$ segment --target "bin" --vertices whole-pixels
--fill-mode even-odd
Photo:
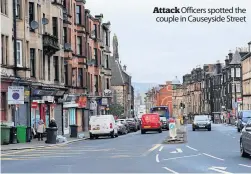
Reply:
[[[26,143],[26,130],[27,126],[24,126],[20,125],[15,127],[17,127],[17,139],[19,143]]]
[[[6,125],[1,125],[1,145],[5,145],[9,144],[10,140],[10,127]]]
[[[31,137],[32,134],[31,131],[31,127],[27,127],[26,130],[26,142],[31,142],[32,135]]]
[[[78,126],[76,125],[70,125],[70,134],[71,132],[70,137],[72,137],[77,138],[78,132]]]
[[[10,132],[10,143],[12,144],[16,144],[17,142],[17,128],[15,127],[11,127]]]
[[[57,127],[48,127],[50,128],[46,128],[47,136],[47,141],[46,139],[45,143],[52,144],[56,144],[57,132],[58,128],[57,130]]]

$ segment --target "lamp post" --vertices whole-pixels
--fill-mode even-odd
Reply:
[[[173,93],[172,94],[174,97],[175,92],[173,91],[177,89],[177,86],[181,85],[180,81],[179,81],[177,76],[174,77],[176,78],[172,80],[172,87]],[[177,104],[173,105],[173,117],[175,113],[174,107],[176,109],[178,109],[175,105]],[[176,103],[177,103],[176,100],[176,95],[173,102]],[[177,113],[179,113],[178,110]]]

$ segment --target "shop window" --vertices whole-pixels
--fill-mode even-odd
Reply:
[[[6,98],[6,93],[5,92],[1,92],[1,97],[0,95],[1,99],[1,109],[0,107],[1,111],[1,121],[6,121],[7,120],[6,115],[6,101],[7,103]]]

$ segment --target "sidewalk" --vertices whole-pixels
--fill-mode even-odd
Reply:
[[[38,141],[38,139],[32,139],[32,141],[30,142],[25,143],[21,143],[5,145],[1,145],[1,152],[6,151],[17,150],[34,149],[42,148],[47,147],[63,146],[64,145],[79,141],[81,141],[85,140],[89,138],[89,133],[87,132],[81,132],[77,134],[81,135],[79,134],[83,134],[86,136],[83,138],[70,138],[70,135],[63,136],[67,138],[67,141],[62,143],[52,144],[46,144],[45,142],[46,138],[45,137],[43,141]]]

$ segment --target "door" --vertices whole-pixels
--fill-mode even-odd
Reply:
[[[62,110],[62,105],[61,104],[57,104],[55,108],[54,109],[54,117],[57,124],[58,131],[58,135],[62,135],[62,128],[63,130],[62,125],[62,115],[63,117]]]
[[[28,103],[23,103],[25,104],[20,104],[18,110],[16,112],[17,116],[16,114],[16,121],[17,125],[21,125],[30,126],[28,122],[28,116],[29,118],[28,111]]]
[[[251,152],[251,119],[250,119],[246,126],[246,129],[243,133],[243,145],[247,152],[248,151],[250,154]]]
[[[64,109],[63,112],[64,127],[64,135],[65,135],[69,134],[69,110],[68,109]]]

